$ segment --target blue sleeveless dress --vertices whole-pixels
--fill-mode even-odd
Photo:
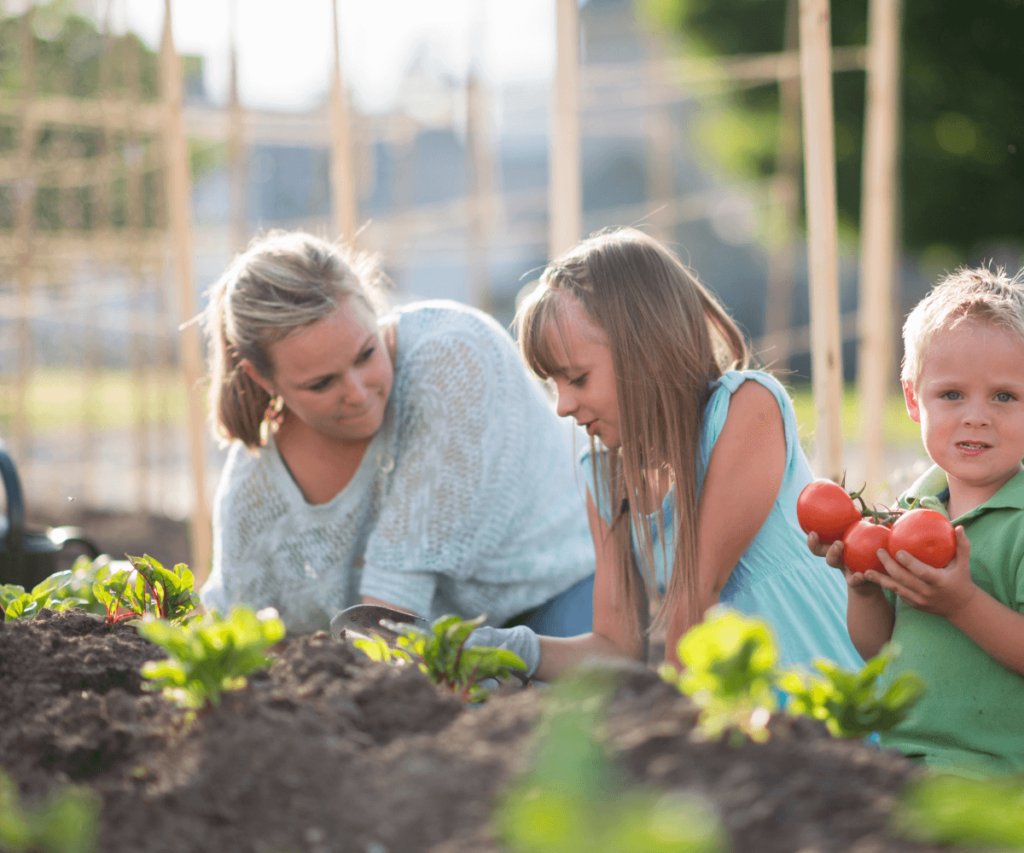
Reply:
[[[789,397],[782,385],[765,371],[728,371],[711,386],[713,392],[705,408],[703,439],[698,467],[698,490],[702,486],[713,447],[725,423],[731,397],[744,381],[755,380],[772,392],[782,412],[786,439],[786,465],[779,495],[764,525],[738,561],[720,595],[720,602],[742,613],[764,619],[773,629],[779,652],[780,667],[804,667],[816,658],[828,658],[848,669],[859,669],[864,662],[851,643],[846,625],[847,586],[842,575],[810,552],[796,516],[796,500],[803,487],[814,478],[800,444],[795,414]],[[656,575],[660,589],[666,586],[674,550],[674,527],[672,521],[672,494],[670,490],[663,506],[666,527],[659,530],[656,516],[650,516]],[[580,456],[589,488],[594,488],[594,468],[589,449]],[[610,523],[610,505],[604,483],[605,499],[599,503],[604,519]],[[634,531],[634,552],[640,553]]]

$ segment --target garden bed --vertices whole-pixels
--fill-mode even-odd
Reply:
[[[345,851],[372,853],[497,851],[489,816],[506,783],[529,765],[535,727],[547,690],[508,688],[481,707],[470,708],[437,690],[415,669],[399,669],[363,660],[346,644],[323,634],[288,638],[274,648],[272,667],[188,723],[185,712],[161,696],[142,690],[141,664],[164,654],[124,623],[108,630],[101,618],[81,611],[43,612],[34,620],[0,624],[0,766],[15,777],[23,799],[30,802],[71,781],[97,792],[102,802],[99,850],[103,853]],[[646,669],[626,670],[607,716],[606,743],[630,781],[704,793],[717,807],[731,836],[734,850],[761,853],[906,851],[929,849],[886,836],[885,828],[896,793],[919,771],[898,754],[831,738],[817,722],[780,717],[771,723],[772,737],[764,745],[697,742],[692,736],[697,713],[689,701]]]

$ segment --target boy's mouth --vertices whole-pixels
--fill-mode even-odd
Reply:
[[[968,451],[976,451],[986,449],[990,447],[990,445],[983,442],[967,441],[957,442],[956,446],[961,449]]]

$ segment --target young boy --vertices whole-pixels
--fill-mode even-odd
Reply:
[[[956,529],[958,549],[954,559],[946,568],[933,568],[900,551],[896,559],[879,550],[886,572],[852,573],[842,565],[842,542],[824,548],[812,533],[808,545],[845,573],[849,588],[847,623],[853,644],[866,660],[892,638],[903,651],[886,676],[891,680],[904,671],[915,671],[927,681],[928,691],[903,722],[880,737],[883,746],[895,748],[937,770],[975,777],[1024,772],[1024,449],[1024,278],[982,268],[961,270],[941,281],[908,317],[903,330],[905,354],[901,377],[908,414],[920,424],[924,446],[935,466],[913,486],[907,496],[938,495]]]

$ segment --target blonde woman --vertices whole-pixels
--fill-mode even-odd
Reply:
[[[783,665],[802,665],[821,655],[851,667],[862,665],[845,629],[847,594],[843,578],[810,552],[796,518],[796,497],[813,476],[800,446],[792,404],[782,386],[766,372],[747,369],[749,355],[741,332],[716,300],[668,248],[639,231],[629,229],[593,236],[550,264],[517,315],[521,352],[534,373],[553,382],[559,415],[572,417],[592,438],[582,460],[588,495],[588,517],[597,556],[593,632],[568,639],[484,631],[477,641],[514,647],[544,681],[589,655],[644,657],[650,599],[660,601],[655,622],[666,628],[666,659],[678,665],[675,653],[678,640],[718,602],[769,621],[775,632]]]
[[[565,636],[590,629],[594,553],[584,516],[584,497],[571,460],[572,426],[556,417],[547,394],[522,363],[510,335],[489,316],[451,301],[414,303],[389,314],[383,311],[375,286],[378,275],[372,264],[336,245],[303,233],[273,233],[237,258],[212,289],[206,317],[211,371],[210,406],[215,432],[231,445],[214,500],[214,568],[200,594],[205,606],[224,610],[236,602],[276,607],[293,633],[325,629],[336,612],[358,602],[385,604],[429,618],[451,612],[468,618],[486,613],[490,625],[521,623]]]

